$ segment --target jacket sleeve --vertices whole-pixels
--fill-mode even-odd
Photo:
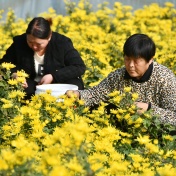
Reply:
[[[60,68],[57,70],[53,70],[52,75],[54,79],[54,82],[63,82],[68,80],[71,79],[80,77],[85,73],[86,67],[84,63],[84,62],[80,56],[80,55],[76,49],[74,47],[72,41],[68,38],[61,44],[63,45],[64,55],[64,67]]]
[[[159,116],[160,121],[164,123],[168,123],[176,126],[176,79],[175,75],[171,72],[168,72],[169,75],[166,75],[165,80],[160,87],[160,105],[157,105],[151,104],[151,109],[152,109],[154,114]]]
[[[119,74],[116,72],[111,72],[105,79],[101,81],[98,85],[88,89],[82,90],[78,90],[80,94],[80,97],[83,101],[84,100],[86,106],[92,106],[96,104],[98,104],[102,101],[107,101],[109,99],[108,94],[112,92],[113,91],[117,88],[118,90],[118,83],[120,79],[121,75],[119,72]]]

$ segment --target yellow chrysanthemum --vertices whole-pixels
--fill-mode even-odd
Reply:
[[[139,144],[143,145],[141,144],[146,144],[150,142],[151,140],[150,141],[149,136],[144,135],[146,136],[142,136],[140,133],[138,138],[137,136],[136,142],[137,140],[139,143]]]
[[[16,97],[22,99],[20,98],[24,98],[25,94],[26,93],[18,90],[14,90],[14,91],[9,92],[8,97],[11,98],[15,98]]]
[[[2,62],[2,67],[8,70],[13,69],[11,68],[17,67],[13,64],[4,62],[3,64]]]
[[[24,83],[26,81],[25,77],[17,77],[16,80],[20,83]]]
[[[170,135],[166,135],[162,137],[165,139],[171,141],[173,141],[173,137]]]
[[[18,83],[19,82],[15,79],[9,79],[8,82],[8,84],[13,85],[17,85]]]
[[[7,170],[9,166],[8,167],[8,163],[4,160],[0,158],[0,170]]]
[[[17,71],[17,77],[25,77],[25,78],[29,76],[29,75],[22,70],[21,71]]]
[[[118,96],[120,93],[120,91],[115,91],[109,94],[110,97]]]
[[[132,88],[130,87],[125,87],[124,90],[124,92],[130,92]]]
[[[11,103],[7,103],[9,104],[4,104],[3,103],[2,108],[7,109],[13,107],[13,104]]]
[[[138,99],[138,93],[133,93],[132,96],[132,100],[135,101]]]

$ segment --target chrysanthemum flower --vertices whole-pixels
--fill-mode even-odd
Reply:
[[[17,67],[13,64],[4,62],[3,64],[2,62],[2,67],[8,70],[13,69],[11,68]]]
[[[17,77],[28,77],[29,75],[22,70],[21,71],[17,71]]]
[[[13,85],[17,85],[18,83],[19,82],[15,79],[9,79],[8,82],[8,84]]]

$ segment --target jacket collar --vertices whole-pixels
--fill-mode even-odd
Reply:
[[[125,71],[124,79],[131,79],[135,82],[141,83],[144,82],[148,81],[152,73],[153,69],[153,61],[149,66],[149,67],[142,77],[141,76],[141,80],[140,78],[139,80],[135,78],[130,76],[126,70]]]

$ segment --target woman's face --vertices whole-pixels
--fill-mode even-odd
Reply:
[[[124,59],[125,66],[127,71],[130,76],[135,78],[140,79],[142,77],[149,67],[150,63],[151,64],[153,60],[152,58],[149,62],[145,62],[147,61],[143,58],[137,58],[129,57],[125,56]]]
[[[49,39],[43,39],[37,38],[30,34],[28,34],[27,37],[27,43],[30,48],[35,52],[40,52],[44,50],[45,50],[45,49],[48,44],[50,40],[50,36]]]

